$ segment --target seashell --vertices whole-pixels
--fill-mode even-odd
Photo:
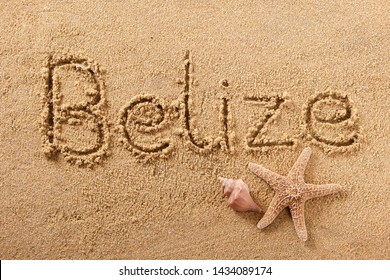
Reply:
[[[233,210],[241,212],[246,211],[251,211],[260,212],[261,210],[259,206],[255,203],[250,195],[249,189],[247,185],[240,179],[234,180],[236,179],[230,179],[218,177],[218,181],[221,183],[224,188],[224,196],[228,196],[228,206],[232,208]]]

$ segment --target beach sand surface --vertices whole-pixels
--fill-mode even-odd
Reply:
[[[390,3],[386,1],[189,1],[2,1],[0,8],[0,259],[390,259],[390,174],[389,170],[390,94]],[[315,184],[341,184],[342,192],[306,201],[305,212],[308,240],[301,242],[295,231],[290,212],[286,208],[266,229],[260,230],[256,227],[275,194],[273,189],[248,169],[249,161],[286,176],[304,147],[311,147],[313,152],[305,173],[305,182]],[[218,180],[218,176],[243,180],[249,187],[251,195],[263,211],[238,213],[229,208]]]

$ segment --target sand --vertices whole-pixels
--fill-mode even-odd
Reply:
[[[390,4],[386,1],[273,1],[172,1],[133,1],[127,4],[102,1],[1,1],[0,6],[0,259],[390,259],[390,175],[389,171],[390,91]],[[275,194],[272,188],[248,170],[248,161],[260,164],[282,175],[287,174],[303,148],[308,146],[314,150],[305,174],[306,182],[317,184],[336,183],[342,185],[343,192],[307,201],[305,211],[308,241],[298,240],[289,212],[285,210],[262,232],[255,227]],[[227,207],[217,176],[243,179],[262,212],[238,213]]]

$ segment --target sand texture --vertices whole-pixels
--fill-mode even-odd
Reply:
[[[390,259],[390,138],[390,3],[385,1],[156,1],[10,1],[0,0],[0,259]],[[296,234],[290,212],[286,209],[268,226],[261,231],[256,227],[275,194],[273,189],[248,169],[249,161],[286,176],[304,147],[311,147],[312,154],[303,179],[310,184],[340,184],[343,191],[306,201],[305,212],[308,241],[302,242]],[[262,212],[236,212],[228,208],[218,176],[243,180]]]

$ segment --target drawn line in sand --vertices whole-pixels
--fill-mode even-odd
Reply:
[[[232,137],[229,132],[229,122],[231,121],[230,108],[228,103],[228,99],[225,95],[221,97],[221,105],[219,111],[220,128],[217,137],[213,138],[209,136],[202,138],[196,129],[192,129],[191,120],[191,110],[190,105],[192,101],[192,87],[195,83],[194,76],[194,68],[191,54],[189,50],[187,50],[184,57],[184,84],[182,92],[184,104],[181,106],[183,111],[182,116],[182,121],[184,129],[184,136],[187,140],[186,142],[190,148],[194,149],[197,152],[209,152],[219,148],[226,151],[230,151],[230,138]]]
[[[347,94],[330,90],[318,93],[310,97],[304,107],[302,112],[304,123],[305,134],[307,138],[324,149],[325,153],[342,152],[350,151],[359,147],[363,139],[360,126],[358,123],[357,111],[355,105],[349,98]]]
[[[273,96],[267,96],[263,95],[257,96],[245,96],[244,99],[245,101],[252,102],[262,105],[266,108],[265,112],[254,126],[250,127],[248,132],[246,136],[246,144],[248,149],[253,150],[258,150],[262,151],[271,147],[293,147],[295,144],[295,139],[288,137],[284,139],[280,140],[272,139],[267,139],[265,136],[268,129],[272,120],[274,120],[278,115],[282,105],[286,100],[285,96],[277,94]]]
[[[118,129],[122,136],[121,141],[125,148],[132,152],[138,159],[143,159],[147,160],[158,157],[166,157],[173,147],[172,142],[169,138],[162,139],[158,139],[152,135],[164,130],[169,122],[177,116],[175,115],[176,111],[174,107],[166,108],[158,98],[152,95],[139,95],[134,98],[125,106],[120,110],[119,115]],[[153,136],[150,140],[145,137],[142,138],[144,143],[137,142],[141,135],[146,136]]]
[[[219,116],[220,118],[221,128],[221,132],[223,139],[220,143],[222,148],[226,150],[230,150],[229,128],[230,110],[227,97],[221,97],[222,103],[220,111],[221,112]]]
[[[109,134],[105,116],[106,102],[104,88],[104,84],[98,64],[94,61],[70,55],[55,57],[53,56],[49,57],[43,70],[43,77],[45,84],[45,89],[41,96],[43,108],[41,113],[42,119],[40,128],[42,137],[42,144],[46,155],[51,158],[59,153],[63,154],[65,159],[80,166],[87,166],[92,167],[95,163],[100,163],[107,154],[109,143]],[[82,100],[67,100],[67,95],[72,95],[76,93],[67,89],[65,84],[70,81],[78,85],[82,83],[84,87],[75,95]]]

